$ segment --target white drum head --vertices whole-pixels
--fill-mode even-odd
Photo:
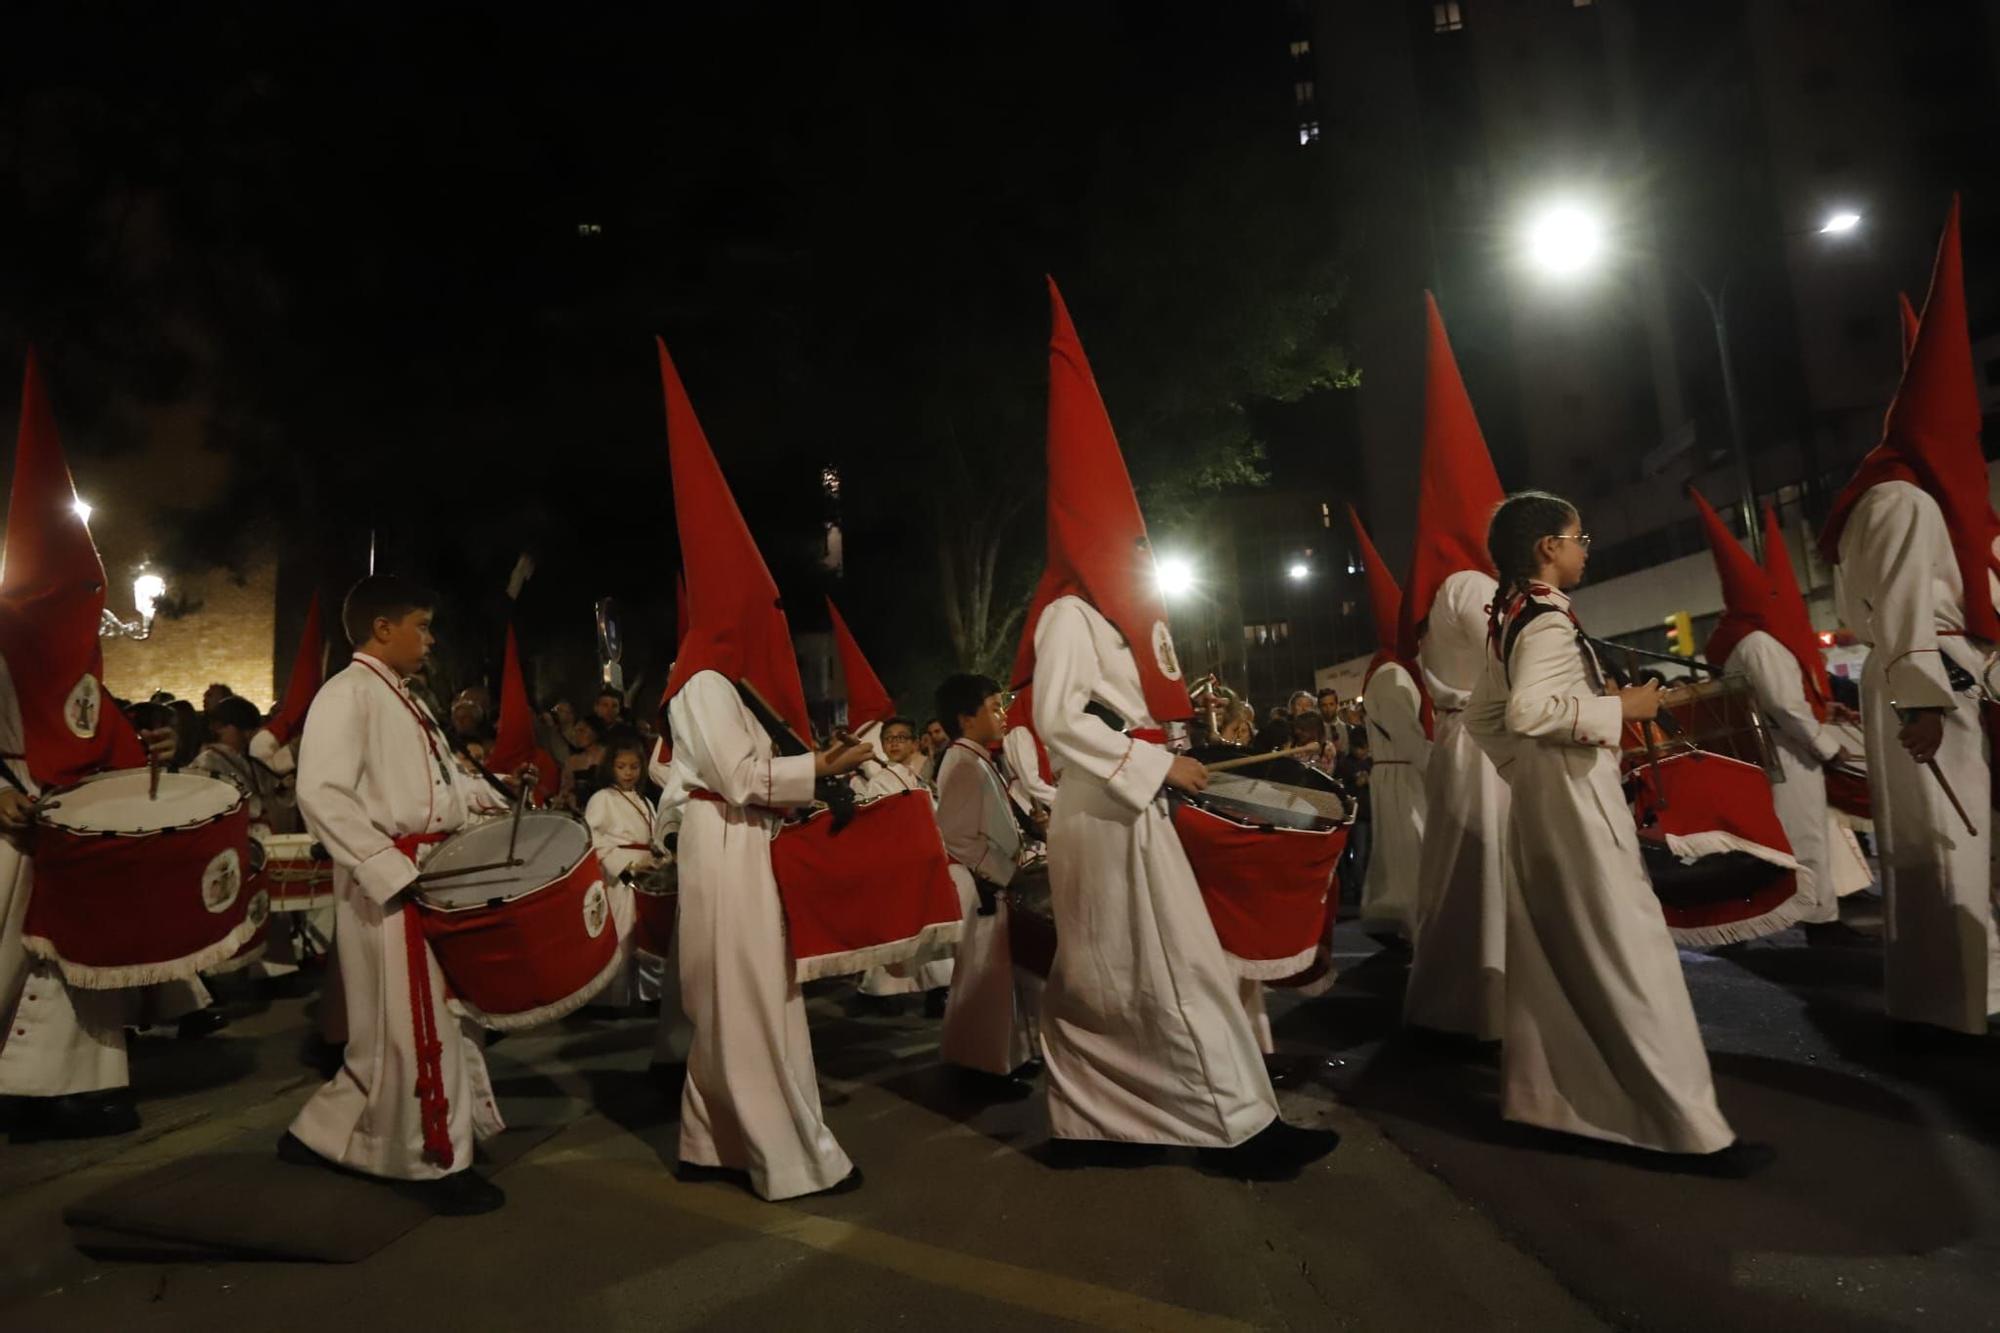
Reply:
[[[266,861],[312,861],[312,850],[315,840],[311,833],[291,834],[252,833],[253,839],[264,847]]]
[[[152,776],[147,769],[125,769],[94,775],[54,795],[40,818],[47,824],[77,833],[143,834],[204,823],[229,812],[244,802],[240,791],[228,781],[196,771],[159,772],[157,799],[151,795]]]
[[[449,877],[424,884],[420,891],[425,902],[438,907],[467,907],[519,896],[552,883],[573,868],[590,848],[591,836],[583,821],[562,813],[542,811],[522,814],[513,856],[523,864]],[[479,866],[495,866],[507,860],[513,820],[509,815],[463,829],[442,843],[421,863],[420,872],[426,876]]]

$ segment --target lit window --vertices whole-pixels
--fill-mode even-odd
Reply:
[[[1331,524],[1330,505],[1323,501],[1320,507],[1323,528],[1330,528]]]
[[[1306,40],[1294,40],[1289,45],[1290,55],[1295,58],[1302,58],[1310,53],[1310,42]]]
[[[1317,142],[1320,136],[1320,126],[1318,120],[1300,122],[1298,129],[1298,142],[1302,146]]]
[[[581,237],[594,237],[601,234],[602,228],[600,224],[590,223],[578,223],[577,228],[577,234]]]
[[[1315,94],[1315,87],[1313,82],[1308,80],[1295,83],[1295,97],[1297,105],[1301,108],[1305,108],[1313,102]]]
[[[1434,30],[1439,33],[1460,31],[1464,25],[1460,0],[1441,0],[1433,5]]]

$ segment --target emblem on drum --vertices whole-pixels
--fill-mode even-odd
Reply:
[[[601,934],[609,915],[608,893],[603,882],[598,880],[587,891],[583,901],[584,922],[588,936],[594,938]]]
[[[269,892],[261,889],[252,898],[246,908],[246,922],[254,928],[260,928],[268,916],[269,908]]]
[[[1153,648],[1159,670],[1170,680],[1180,680],[1182,674],[1168,626],[1164,620],[1156,620],[1152,630]]]
[[[96,735],[101,711],[101,700],[99,683],[94,675],[86,674],[78,680],[66,700],[64,708],[64,722],[77,738],[90,739]]]
[[[236,850],[228,849],[213,857],[203,871],[201,883],[204,907],[212,913],[220,913],[229,909],[238,898],[242,885],[240,856]]]

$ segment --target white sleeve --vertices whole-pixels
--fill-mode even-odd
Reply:
[[[1015,726],[1007,732],[1003,742],[1003,750],[1015,782],[1031,800],[1046,808],[1052,808],[1055,800],[1055,787],[1042,779],[1036,737],[1028,727]]]
[[[291,773],[297,764],[290,745],[280,745],[275,735],[268,730],[260,728],[252,737],[249,744],[249,755],[280,776]]]
[[[1934,561],[1940,550],[1948,550],[1948,540],[1937,504],[1914,487],[1895,486],[1866,507],[1863,530],[1854,535],[1865,544],[1869,561],[1879,572],[1870,617],[1874,641],[1871,651],[1885,655],[1887,684],[1897,707],[1953,710],[1956,706],[1938,643]]]
[[[746,721],[744,709],[735,687],[718,672],[701,671],[683,686],[679,696],[685,699],[684,717],[692,734],[684,736],[676,726],[676,755],[685,746],[693,770],[702,785],[731,805],[785,808],[812,803],[816,762],[813,754],[771,757],[769,737]]]
[[[302,734],[297,801],[308,828],[338,866],[349,869],[364,892],[375,902],[384,906],[416,878],[417,866],[394,845],[393,834],[375,823],[355,793],[362,776],[363,745],[370,729],[367,707],[347,689],[322,689],[309,711]]]
[[[1087,619],[1078,605],[1059,600],[1045,610],[1035,630],[1036,665],[1033,688],[1034,726],[1056,762],[1066,770],[1073,767],[1100,779],[1117,799],[1136,810],[1145,808],[1162,790],[1173,756],[1163,747],[1132,738],[1085,711],[1102,672]]]
[[[1733,665],[1739,658],[1761,713],[1780,731],[1815,754],[1822,763],[1830,762],[1841,750],[1840,740],[1817,719],[1807,701],[1801,671],[1796,657],[1769,635],[1752,634],[1739,643],[1730,656]]]
[[[1505,715],[1507,730],[1520,737],[1558,744],[1618,748],[1623,726],[1622,704],[1616,695],[1594,694],[1578,687],[1579,646],[1575,628],[1564,615],[1544,613],[1521,630],[1508,660],[1510,681]]]
[[[1393,758],[1406,761],[1421,775],[1427,769],[1431,743],[1423,731],[1420,694],[1409,672],[1399,666],[1386,665],[1377,671],[1366,690],[1365,703],[1370,732],[1378,732],[1390,742],[1389,749]]]

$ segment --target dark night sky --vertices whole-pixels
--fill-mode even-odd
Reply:
[[[274,497],[300,517],[278,536],[291,578],[340,584],[368,526],[381,528],[386,559],[439,581],[497,642],[497,588],[523,546],[542,560],[519,614],[531,654],[586,653],[590,598],[615,592],[634,606],[629,634],[644,656],[665,616],[674,550],[652,334],[664,334],[802,628],[820,619],[808,548],[822,514],[817,468],[835,462],[846,480],[850,618],[893,685],[928,679],[949,657],[930,579],[939,439],[954,439],[985,491],[1038,485],[1045,270],[1062,281],[1143,485],[1168,483],[1245,438],[1238,409],[1301,387],[1256,360],[1275,302],[1332,252],[1331,227],[1296,225],[1324,202],[1318,177],[1291,147],[1284,5],[1083,3],[1006,5],[518,7],[35,4],[10,11],[0,104],[0,353],[13,365],[26,338],[43,345],[71,431],[119,445],[120,402],[201,399],[245,496]],[[1325,301],[1300,325],[1320,362],[1337,363]],[[1010,546],[1012,566],[1033,574],[1038,505]],[[1255,415],[1281,442],[1297,411]],[[214,543],[183,558],[243,555]]]

